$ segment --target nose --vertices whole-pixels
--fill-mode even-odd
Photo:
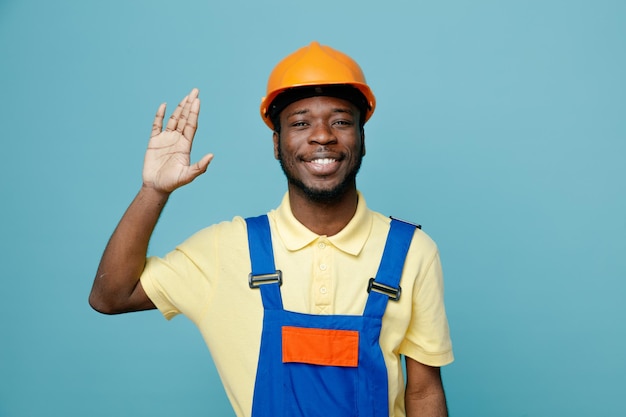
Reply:
[[[309,143],[323,144],[327,144],[336,142],[336,137],[332,129],[328,124],[322,122],[314,125],[309,138]]]

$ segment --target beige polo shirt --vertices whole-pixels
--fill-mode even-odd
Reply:
[[[164,257],[148,259],[141,281],[146,293],[167,319],[182,313],[195,323],[206,341],[234,410],[238,416],[250,416],[262,326],[263,310],[260,291],[248,287],[248,275],[251,270],[245,220],[236,216],[232,221],[220,223],[201,230]],[[376,275],[389,227],[389,218],[368,209],[361,194],[355,216],[341,232],[333,236],[318,236],[299,223],[292,214],[287,194],[277,209],[268,213],[274,249],[276,267],[283,272],[282,298],[285,309],[310,314],[361,315],[366,304],[368,279]],[[403,354],[427,365],[442,366],[454,361],[443,299],[443,279],[437,246],[423,231],[417,229],[407,256],[401,281],[402,295],[398,302],[389,301],[383,320],[380,342],[389,377],[389,404],[391,416],[404,416],[404,384],[400,358]]]

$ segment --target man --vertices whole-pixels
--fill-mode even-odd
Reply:
[[[288,191],[279,207],[266,215],[245,220],[239,217],[201,230],[163,258],[146,258],[148,242],[162,210],[172,192],[205,172],[213,156],[208,154],[192,165],[188,157],[197,126],[200,103],[196,88],[182,100],[163,128],[165,104],[158,108],[144,162],[143,185],[114,232],[104,252],[90,296],[90,305],[99,312],[112,314],[158,308],[167,319],[183,313],[197,325],[209,348],[237,416],[447,416],[439,367],[453,360],[443,300],[443,282],[436,245],[418,228],[369,210],[356,186],[356,176],[365,152],[364,125],[375,109],[375,99],[357,63],[343,53],[314,42],[283,59],[272,72],[261,108],[261,117],[273,131],[274,154],[286,174]],[[406,387],[403,378],[401,355],[406,356]]]

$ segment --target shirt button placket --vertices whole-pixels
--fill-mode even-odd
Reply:
[[[332,286],[330,266],[330,258],[331,254],[327,242],[322,238],[316,243],[315,254],[315,263],[317,271],[315,273],[313,287],[313,296],[317,314],[332,314],[333,309],[332,304],[332,296],[331,292]]]

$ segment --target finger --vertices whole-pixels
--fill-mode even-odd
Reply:
[[[194,137],[197,130],[198,124],[198,120],[200,108],[200,101],[197,97],[191,104],[190,110],[188,116],[187,122],[182,133],[184,137],[191,141],[192,141]]]
[[[178,122],[180,116],[183,110],[184,106],[188,99],[188,96],[185,96],[178,105],[170,117],[166,126],[166,131],[172,131],[176,129]]]
[[[199,93],[198,89],[194,88],[187,97],[187,100],[184,106],[177,123],[176,129],[179,133],[183,132],[186,126],[192,104],[197,98]]]
[[[162,130],[163,121],[165,113],[166,107],[166,103],[162,103],[159,107],[155,116],[152,127],[151,137],[158,135]]]
[[[208,166],[213,159],[214,155],[212,154],[207,154],[201,159],[190,167],[191,174],[192,174],[194,179],[195,178],[207,171]]]
[[[208,154],[204,156],[204,157],[194,164],[189,166],[188,170],[186,171],[185,176],[183,180],[185,184],[192,182],[196,178],[202,174],[205,173],[209,165],[213,159],[213,154]]]
[[[213,154],[207,154],[201,159],[193,165],[190,167],[192,171],[197,173],[194,177],[206,172],[208,166],[211,162],[213,160],[214,156]]]

